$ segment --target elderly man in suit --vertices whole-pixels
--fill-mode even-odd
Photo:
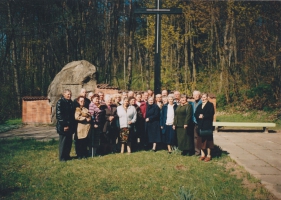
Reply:
[[[196,111],[197,107],[201,104],[202,104],[201,98],[201,94],[200,91],[196,90],[194,91],[193,92],[193,96],[194,102],[190,102],[190,103],[192,106],[193,110],[193,114],[192,118],[194,127],[194,147],[195,155],[198,156],[200,155],[201,148],[198,145],[198,140],[200,140],[198,125],[197,121],[194,115],[194,114]]]
[[[72,143],[72,136],[74,132],[74,120],[75,122],[74,116],[75,108],[74,110],[74,105],[71,99],[71,92],[69,89],[65,89],[62,96],[58,101],[56,105],[56,115],[57,123],[56,128],[59,135],[59,160],[62,161],[66,161],[70,159],[70,154]]]

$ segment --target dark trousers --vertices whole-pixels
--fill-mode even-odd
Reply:
[[[65,161],[69,159],[70,157],[70,153],[72,145],[72,134],[68,134],[70,135],[59,135],[59,160],[61,161]]]
[[[78,158],[85,157],[89,156],[88,155],[88,145],[89,141],[88,143],[88,138],[79,139],[77,138],[75,145],[76,143],[76,151]]]
[[[194,127],[194,145],[195,155],[200,155],[201,153],[201,144],[200,146],[201,141],[201,137],[199,135],[199,129],[197,124],[195,124]]]

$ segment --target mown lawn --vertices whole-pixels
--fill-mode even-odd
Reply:
[[[269,129],[272,130],[281,130],[281,110],[276,110],[269,112],[253,110],[245,111],[238,111],[233,108],[232,109],[224,110],[219,109],[216,113],[216,121],[227,122],[267,122],[276,123],[276,127],[272,128]]]
[[[226,155],[217,148],[216,153],[216,157],[209,163],[200,162],[197,157],[193,156],[192,157],[182,156],[177,152],[170,154],[163,150],[157,152],[141,151],[130,154],[112,154],[101,157],[97,157],[79,160],[75,159],[65,162],[58,162],[58,141],[42,142],[38,142],[34,140],[15,139],[9,140],[3,138],[0,142],[0,199],[100,199],[220,199],[274,199],[272,195],[265,189],[261,186],[260,182],[252,177],[241,168],[237,168],[237,165]],[[254,187],[247,187],[248,184],[254,184]],[[75,155],[73,149],[71,155]],[[237,169],[240,175],[237,177]]]

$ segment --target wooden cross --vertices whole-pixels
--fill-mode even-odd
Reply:
[[[155,30],[155,46],[154,65],[155,65],[154,72],[154,94],[161,94],[161,15],[164,14],[180,14],[182,13],[182,9],[178,8],[161,8],[162,2],[159,0],[155,0],[156,4],[156,8],[152,9],[150,8],[146,8],[136,9],[135,12],[137,14],[156,14],[155,21],[156,19]]]

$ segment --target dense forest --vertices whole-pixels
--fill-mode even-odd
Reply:
[[[154,55],[155,15],[134,14],[135,9],[142,8],[155,8],[155,0],[0,0],[0,50],[1,84],[0,121],[13,117],[21,116],[21,96],[46,96],[48,86],[58,72],[69,62],[83,59],[89,61],[97,67],[99,73],[98,82],[117,86],[121,89],[145,90],[153,87],[154,61]],[[163,8],[182,8],[183,13],[178,15],[162,15],[162,63],[161,72],[163,89],[179,90],[190,95],[193,89],[197,89],[216,94],[218,106],[237,105],[253,109],[270,109],[280,107],[281,77],[281,2],[275,1],[224,1],[160,0]]]

